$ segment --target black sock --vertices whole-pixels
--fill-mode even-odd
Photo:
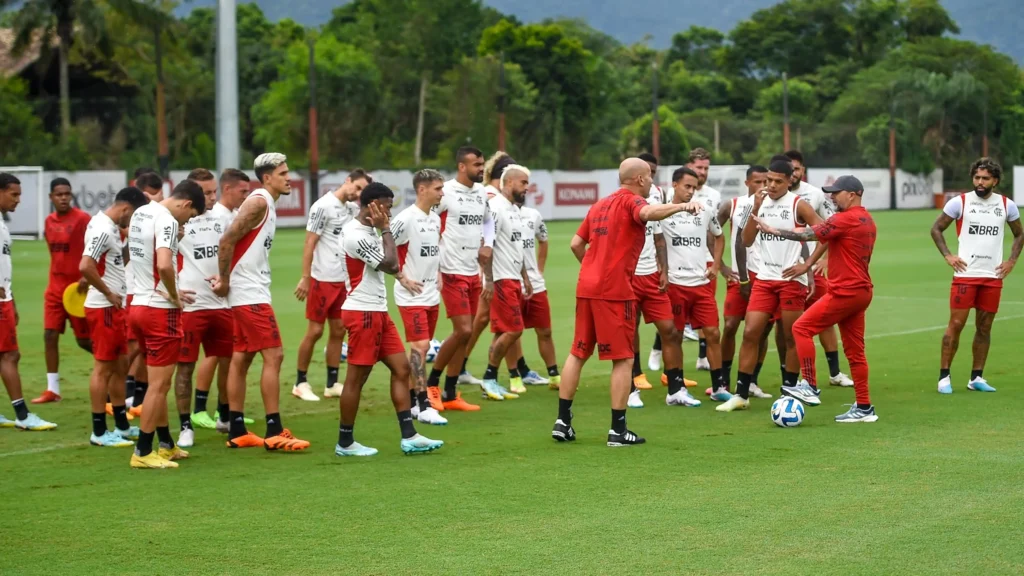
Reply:
[[[154,436],[153,432],[148,433],[140,431],[140,432],[135,451],[138,456],[147,456],[152,452]]]
[[[783,365],[780,368],[780,372],[783,385],[783,386],[787,386],[790,385],[787,379],[787,372],[786,372],[784,363],[783,361]]]
[[[120,406],[112,406],[112,410],[115,422],[115,427],[119,430],[125,431],[131,428],[128,419],[127,421],[126,408],[123,404]]]
[[[698,359],[707,359],[707,342],[705,338],[699,338],[699,352]]]
[[[483,376],[483,380],[497,380],[497,367],[492,365],[488,364]]]
[[[864,410],[870,409],[872,406],[871,404],[867,404],[857,403],[857,407]]]
[[[437,369],[432,368],[428,377],[427,385],[436,387],[439,386],[442,371]]]
[[[354,441],[353,434],[354,425],[348,425],[340,424],[339,429],[339,436],[338,445],[344,448],[352,445]]]
[[[444,387],[444,399],[451,401],[455,400],[457,396],[457,388],[458,376],[446,376]]]
[[[731,382],[731,369],[733,362],[723,360],[721,370],[723,382],[727,390],[729,389]]]
[[[339,367],[332,367],[328,366],[327,369],[327,387],[329,388],[334,386],[338,381]]]
[[[558,376],[559,374],[558,366],[557,365],[553,365],[547,367],[548,376]]]
[[[161,447],[174,448],[174,442],[169,429],[169,426],[156,427],[156,434]]]
[[[727,387],[725,383],[722,378],[722,369],[711,369],[711,376],[712,386],[713,390],[720,388],[725,388]]]
[[[567,425],[571,424],[572,416],[571,408],[572,406],[573,400],[569,399],[569,400],[559,398],[558,415],[558,419]]]
[[[752,385],[757,383],[759,374],[763,366],[760,362],[756,364],[754,371],[752,375],[751,381]]]
[[[652,347],[653,350],[660,351],[662,350],[662,342],[660,337],[660,333],[657,333],[653,344]]]
[[[297,370],[297,375],[295,385],[297,385],[307,381],[307,372],[302,370]]]
[[[736,393],[742,398],[745,399],[749,398],[749,391],[751,383],[752,375],[744,372],[738,372],[737,379]]]
[[[16,416],[17,420],[23,420],[28,417],[29,412],[23,398],[12,401],[12,403]]]
[[[93,434],[97,437],[102,437],[107,432],[106,417],[105,411],[100,413],[92,413],[92,422]]]
[[[512,368],[510,369],[509,370],[509,374],[510,378],[519,378],[521,374],[517,368]]]
[[[632,369],[632,373],[633,379],[643,374],[642,368],[640,362],[640,356],[638,352],[634,354]]]
[[[410,396],[411,406],[416,406],[417,404],[417,394],[415,389],[410,389],[409,394]]]
[[[231,410],[229,413],[229,438],[235,438],[243,436],[248,433],[244,421],[244,413],[240,411],[236,412]]]
[[[517,362],[517,368],[521,376],[527,375],[530,371],[529,367],[524,357],[520,357]]]
[[[940,373],[939,378],[940,380],[946,378],[950,377],[950,369],[940,369]]]
[[[279,413],[266,414],[266,437],[269,438],[280,435],[283,431],[282,421]]]
[[[618,410],[612,409],[612,420],[611,427],[614,432],[620,434],[624,433],[626,430],[626,410]]]
[[[180,427],[181,431],[193,429],[191,421],[191,413],[184,413],[179,415],[180,423]]]
[[[416,401],[419,407],[421,412],[431,407],[428,396],[425,390],[416,393]]]
[[[984,369],[980,369],[978,370],[973,370],[972,369],[971,374],[970,378],[972,382],[974,380],[977,378],[982,378],[983,370]]]
[[[413,423],[413,419],[410,410],[403,410],[405,411],[398,412],[397,415],[400,427],[401,433],[403,439],[409,439],[417,434]]]
[[[630,392],[631,394],[638,391],[637,387],[634,385],[636,384],[632,382],[630,384]]]
[[[193,412],[196,413],[206,412],[209,394],[209,391],[203,391],[196,388],[195,394],[194,407]]]
[[[218,411],[219,421],[225,423],[229,422],[229,418],[230,412],[229,405],[225,403],[226,404],[218,404]]]
[[[829,368],[831,378],[832,377],[836,377],[840,373],[839,354],[837,350],[832,352],[825,352],[825,354]]]
[[[800,378],[799,373],[794,373],[783,370],[783,377],[784,385],[789,386],[795,386]]]
[[[148,389],[148,383],[140,381],[135,381],[135,391],[134,396],[133,407],[137,408],[142,406],[144,402],[146,393]]]
[[[136,382],[134,376],[126,376],[125,384],[126,392],[126,398],[134,398],[136,391]]]
[[[683,369],[678,368],[674,369],[670,369],[664,372],[668,380],[669,395],[673,395],[685,387],[682,370]]]
[[[461,366],[460,373],[464,373],[467,372],[467,368],[468,358],[464,358],[464,359]]]

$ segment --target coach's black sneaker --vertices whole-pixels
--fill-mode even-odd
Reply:
[[[639,437],[631,431],[627,430],[622,433],[617,433],[613,430],[610,430],[608,436],[607,445],[610,447],[619,447],[643,444],[647,441],[643,437]]]
[[[551,434],[554,439],[559,442],[569,442],[577,440],[576,439],[575,431],[570,424],[566,424],[563,420],[559,419],[556,421]]]

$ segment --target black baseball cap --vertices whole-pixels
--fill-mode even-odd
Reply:
[[[822,187],[822,191],[829,194],[845,191],[862,195],[864,191],[863,186],[859,179],[851,175],[844,175],[836,179],[832,185],[827,185]]]

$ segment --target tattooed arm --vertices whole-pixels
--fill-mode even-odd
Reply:
[[[268,208],[266,200],[258,196],[251,196],[242,203],[237,216],[221,239],[219,246],[218,263],[218,277],[213,280],[213,290],[218,296],[226,297],[230,289],[230,272],[236,244],[248,233],[256,229],[266,216]]]

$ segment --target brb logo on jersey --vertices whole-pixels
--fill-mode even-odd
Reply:
[[[696,247],[698,248],[702,246],[702,239],[699,237],[672,237],[672,247]]]
[[[209,258],[217,258],[219,251],[219,246],[215,245],[209,246],[195,246],[193,252],[193,258],[197,260]]]
[[[970,224],[968,233],[971,235],[998,236],[1000,228],[997,226],[987,226],[975,224]]]
[[[420,251],[420,257],[435,257],[439,255],[439,246],[421,246]]]
[[[458,223],[461,225],[483,225],[483,215],[477,215],[463,214],[459,216]]]

